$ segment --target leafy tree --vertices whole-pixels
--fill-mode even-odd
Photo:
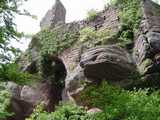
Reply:
[[[18,40],[18,39],[22,34],[19,33],[16,28],[16,24],[14,22],[15,15],[19,14],[20,15],[26,15],[30,16],[32,15],[25,10],[21,11],[19,8],[22,4],[24,1],[28,1],[26,0],[0,0],[0,63],[9,62],[11,58],[11,56],[15,55],[16,53],[20,51],[16,49],[9,44],[10,43],[12,39],[14,39]]]

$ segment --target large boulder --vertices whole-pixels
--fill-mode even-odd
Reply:
[[[6,89],[10,92],[13,98],[18,98],[16,99],[20,98],[20,97],[22,86],[15,84],[17,83],[11,82],[7,82],[5,85]]]
[[[30,103],[20,99],[15,98],[11,98],[11,101],[10,110],[15,114],[7,119],[8,120],[25,120],[25,118],[29,116],[32,112],[34,107],[33,104]]]
[[[36,105],[37,105],[42,102],[43,102],[45,107],[44,109],[49,112],[54,110],[55,104],[56,106],[61,99],[61,96],[62,92],[54,86],[51,86],[53,85],[49,83],[44,81],[44,82],[35,83],[38,84],[34,86],[30,86],[24,85],[26,86],[20,86],[15,83],[10,82],[6,84],[7,89],[9,90],[12,96],[11,100],[11,104],[10,109],[15,115],[8,119],[10,120],[23,120],[31,114]]]
[[[84,67],[84,75],[88,78],[97,81],[102,80],[106,80],[109,82],[119,82],[119,81],[127,79],[129,75],[131,75],[135,69],[130,56],[125,50],[117,46],[113,45],[108,45],[110,46],[104,46],[90,49],[86,52],[83,55],[82,53],[80,64],[83,69]]]
[[[110,46],[103,46],[90,49],[83,54],[82,54],[80,62],[80,66],[79,64],[69,75],[68,74],[65,80],[66,84],[67,96],[68,94],[69,99],[74,101],[75,102],[80,105],[84,105],[80,100],[81,93],[89,86],[93,84],[99,84],[102,80],[106,80],[108,83],[122,87],[126,87],[130,86],[135,83],[130,78],[135,72],[135,67],[129,54],[123,49],[117,46],[113,45],[108,45]]]

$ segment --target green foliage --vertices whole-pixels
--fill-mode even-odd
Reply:
[[[139,90],[129,91],[114,87],[110,86],[105,82],[104,82],[99,86],[92,86],[87,88],[82,95],[82,100],[87,104],[92,106],[93,107],[97,107],[102,109],[104,113],[100,113],[98,116],[97,120],[122,120],[159,120],[160,118],[160,104],[159,106],[160,98],[160,93],[159,91],[151,93],[146,89],[147,90]]]
[[[107,42],[107,38],[111,36],[112,35],[110,30],[108,29],[106,29],[102,31],[97,31],[90,27],[86,27],[82,29],[81,28],[80,33],[79,42],[83,43],[89,41],[91,41],[92,45],[93,44],[96,42],[101,42],[102,45],[104,43]]]
[[[37,78],[26,72],[22,72],[18,70],[18,66],[15,64],[3,64],[5,65],[1,65],[0,70],[0,81],[12,81],[19,84],[23,85],[25,84],[29,84],[33,82],[33,81],[37,79]]]
[[[85,105],[99,108],[103,110],[104,111],[99,113],[93,114],[87,114],[85,110],[81,107],[79,107],[74,104],[69,103],[61,104],[56,108],[55,112],[48,113],[43,110],[43,106],[41,105],[36,108],[30,117],[31,118],[25,119],[28,120],[46,120],[44,119],[51,120],[159,120],[160,118],[160,104],[159,106],[160,98],[160,93],[159,91],[151,92],[147,89],[143,90],[142,89],[130,91],[124,90],[116,87],[110,86],[105,82],[104,81],[101,85],[97,86],[98,85],[93,85],[87,88],[81,95],[81,101],[86,104]]]
[[[80,40],[79,41],[83,43],[83,42],[87,42],[89,40],[95,40],[97,37],[96,32],[93,28],[87,27],[86,27],[80,30]]]
[[[55,30],[56,31],[48,30],[50,29],[45,29],[43,30],[37,34],[37,36],[39,39],[41,43],[40,47],[40,51],[42,55],[49,54],[55,54],[55,55],[59,53],[65,49],[69,48],[78,38],[78,34],[75,32],[70,31],[62,33],[62,34],[59,32]]]
[[[117,3],[117,4],[120,8],[120,12],[119,14],[120,20],[122,27],[122,31],[119,38],[124,44],[129,41],[132,41],[134,37],[133,33],[138,29],[141,19],[141,13],[140,0],[118,0]]]
[[[43,107],[42,105],[38,106],[37,107],[34,111],[30,117],[31,118],[25,119],[28,120],[94,120],[93,116],[87,114],[83,108],[81,107],[76,106],[75,104],[69,103],[67,103],[63,104],[65,103],[61,104],[56,108],[55,112],[49,113],[48,113],[44,111],[43,112]]]
[[[110,3],[113,6],[115,6],[119,8],[119,16],[121,27],[121,31],[115,36],[117,37],[119,41],[118,41],[120,46],[123,47],[125,47],[125,45],[132,42],[134,38],[134,33],[137,31],[140,24],[141,19],[142,15],[141,11],[140,0],[111,0]]]
[[[92,8],[89,12],[88,10],[87,16],[87,20],[91,21],[96,19],[97,15],[97,11],[93,9]]]
[[[10,104],[10,98],[11,96],[8,91],[4,90],[5,88],[3,84],[1,82],[0,84],[0,119],[3,120],[12,115],[8,110],[8,108]]]
[[[0,64],[6,62],[10,62],[11,59],[13,55],[16,56],[18,51],[20,50],[18,50],[10,45],[11,40],[15,39],[16,41],[21,35],[23,35],[18,32],[17,33],[16,24],[14,22],[15,15],[20,14],[26,15],[30,15],[25,9],[22,13],[19,9],[20,5],[22,5],[23,2],[27,0],[0,0]]]
[[[141,13],[140,0],[118,0],[118,3],[117,3],[121,10],[119,14],[121,23],[127,25],[130,29],[134,30],[138,29],[141,18]]]

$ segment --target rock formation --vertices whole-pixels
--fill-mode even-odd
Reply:
[[[160,6],[155,3],[154,3],[149,0],[145,0],[142,4],[143,16],[140,26],[139,32],[142,33],[137,35],[137,39],[135,41],[135,45],[133,55],[134,53],[134,59],[139,69],[140,73],[144,75],[147,74],[152,74],[157,73],[160,69],[159,59],[160,47]]]
[[[57,24],[63,24],[65,23],[66,11],[65,7],[63,5],[60,0],[56,0],[55,4],[52,8],[52,9],[48,11],[40,23],[41,28],[45,28],[50,27],[52,28],[53,27]]]
[[[34,106],[40,101],[44,101],[46,104],[46,109],[49,111],[54,110],[54,106],[58,104],[59,101],[64,100],[70,100],[74,101],[78,104],[84,104],[79,102],[79,97],[82,91],[88,86],[94,84],[99,84],[102,80],[106,80],[110,84],[119,86],[127,89],[139,86],[147,87],[150,86],[159,86],[160,81],[152,78],[156,75],[159,75],[160,65],[160,6],[149,0],[142,0],[141,9],[142,7],[142,16],[140,25],[138,32],[134,33],[134,41],[132,41],[135,47],[122,47],[118,42],[117,36],[122,32],[118,14],[119,9],[113,7],[109,7],[103,11],[97,14],[96,19],[91,21],[84,20],[65,24],[65,18],[66,10],[60,1],[57,0],[52,10],[49,10],[41,22],[42,33],[39,33],[35,36],[33,38],[26,53],[22,55],[18,62],[21,66],[21,70],[26,71],[32,74],[40,74],[43,79],[38,82],[39,86],[37,88],[25,86],[20,87],[20,92],[15,96],[18,96],[18,100],[22,100]],[[88,27],[97,32],[102,33],[108,29],[110,34],[106,33],[104,39],[100,41],[98,37],[96,37],[92,40],[80,41],[81,29]],[[54,40],[46,40],[48,47],[43,47],[45,44],[43,40],[48,36],[42,36],[43,39],[40,38],[40,34],[43,34],[43,28],[49,28],[50,33],[54,35]],[[47,49],[47,54],[41,54],[44,48]],[[29,107],[27,111],[33,110],[33,107]],[[55,50],[50,52],[50,48]],[[27,59],[29,54],[30,59]],[[136,79],[137,75],[140,78]],[[90,39],[90,37],[86,36]]]

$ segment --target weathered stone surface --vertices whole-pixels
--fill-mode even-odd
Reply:
[[[7,82],[5,88],[6,86],[7,91],[8,89],[10,93],[11,93],[13,98],[20,98],[20,94],[22,87],[23,86],[20,86],[13,82]]]
[[[43,102],[45,106],[44,110],[45,109],[47,111],[53,111],[56,104],[57,106],[58,102],[62,99],[61,93],[62,95],[61,91],[51,84],[45,82],[43,83],[37,83],[37,85],[35,87],[27,86],[26,85],[22,87],[23,88],[19,90],[18,88],[20,87],[16,84],[8,85],[11,91],[12,97],[11,101],[11,105],[10,107],[11,109],[15,114],[12,118],[11,120],[23,120],[31,114],[35,106],[41,102]],[[17,89],[18,89],[18,92],[17,93]]]
[[[41,101],[41,95],[40,91],[31,87],[25,85],[25,87],[24,85],[21,91],[21,99],[24,100],[25,100],[33,104],[35,104]]]
[[[47,27],[52,28],[57,24],[60,24],[65,23],[66,11],[65,7],[63,5],[60,0],[56,0],[56,2],[54,6],[53,6],[51,10],[48,11],[42,20],[40,24],[41,28],[49,28]]]
[[[80,63],[81,67],[85,68],[84,69],[84,75],[88,78],[95,80],[100,80],[104,79],[108,81],[120,81],[126,79],[134,70],[134,66],[132,63],[132,61],[130,55],[124,50],[118,47],[113,45],[114,46],[107,46],[94,48],[89,50],[83,54],[82,55]]]
[[[118,32],[119,30],[120,24],[118,16],[119,10],[117,8],[111,7],[109,7],[105,9],[97,14],[96,19],[90,20],[92,21],[85,20],[79,21],[80,26],[81,28],[86,27],[92,27],[96,30],[103,30],[107,29],[112,31],[113,32]]]
[[[134,47],[133,57],[136,64],[140,64],[145,58],[149,57],[151,53],[150,52],[150,46],[147,41],[147,39],[145,35],[140,35],[136,41]]]
[[[128,79],[129,76],[134,72],[135,72],[135,68],[132,62],[132,60],[129,54],[123,49],[114,45],[110,45],[108,46],[103,46],[90,49],[81,55],[80,64],[72,72],[68,74],[65,80],[66,88],[68,95],[69,99],[74,101],[75,102],[80,105],[84,105],[86,103],[82,103],[80,100],[80,97],[83,90],[88,86],[92,84],[97,84],[104,80],[108,81],[111,84],[117,85],[122,87],[126,87],[131,85],[133,81]]]
[[[45,109],[49,111],[53,110],[54,105],[57,104],[61,100],[72,100],[81,105],[79,97],[82,91],[89,85],[96,84],[103,80],[107,80],[111,84],[117,85],[123,87],[125,87],[132,84],[132,81],[128,77],[135,71],[135,67],[131,58],[127,51],[115,45],[113,45],[94,47],[101,44],[97,43],[93,43],[99,41],[95,39],[95,41],[85,42],[78,46],[77,44],[74,45],[67,49],[66,49],[56,56],[53,54],[46,56],[47,60],[41,66],[43,77],[43,83],[41,82],[36,88],[27,86],[24,86],[21,91],[12,96],[17,96],[18,100],[17,99],[12,102],[15,110],[17,115],[19,114],[23,114],[22,116],[28,115],[35,105],[39,102],[43,101],[45,105]],[[136,81],[138,85],[144,85],[150,86],[151,83],[160,83],[154,81],[150,82],[150,75],[153,76],[152,72],[153,73],[157,73],[160,69],[160,7],[151,1],[149,0],[143,0],[142,5],[142,10],[143,18],[141,22],[139,32],[136,36],[134,49],[133,54],[134,61],[136,64],[140,73],[143,75],[149,75],[147,81]],[[65,19],[66,11],[63,5],[57,0],[55,5],[52,9],[48,11],[46,15],[41,22],[41,29],[49,27],[52,32],[57,32],[57,38],[61,43],[61,37],[66,33],[71,32],[79,33],[79,30],[84,27],[92,27],[96,30],[103,30],[107,29],[114,33],[120,31],[118,13],[119,13],[118,9],[111,7],[99,13],[97,19],[91,21],[87,21],[87,20],[59,25],[59,23],[65,23]],[[31,61],[27,60],[27,52],[24,56],[22,63],[22,69],[31,73],[35,73],[39,71],[36,65],[40,55],[41,43],[39,39],[33,38],[30,45]],[[63,84],[59,84],[65,79],[65,89]],[[94,109],[87,112],[94,112],[100,110]],[[111,44],[115,44],[115,40],[111,39]],[[17,87],[15,86],[16,89],[10,89],[17,92]],[[75,43],[79,40],[77,36],[77,41],[75,39]],[[20,109],[25,108],[25,111]],[[29,108],[25,106],[29,106]]]
[[[156,32],[148,32],[146,35],[149,45],[150,44],[152,52],[153,53],[155,54],[160,52],[160,33]],[[160,23],[159,22],[159,24],[160,24]]]
[[[138,69],[142,75],[150,74],[158,72],[159,68],[159,59],[155,56],[158,56],[160,52],[160,6],[150,0],[143,0],[142,3],[142,11],[143,17],[140,26],[139,33],[140,33],[135,41],[134,51],[133,52],[133,56],[134,60],[137,65]],[[148,65],[146,61],[147,61],[149,60],[151,64]]]
[[[10,109],[13,113],[14,111],[14,115],[7,119],[8,120],[25,120],[25,118],[29,116],[32,112],[34,107],[32,104],[27,102],[20,99],[12,98],[11,100],[11,104]]]
[[[68,92],[69,90],[70,95],[75,94],[76,94],[80,91],[83,90],[84,86],[84,84],[83,84],[85,80],[84,72],[82,68],[78,65],[73,72],[68,75],[65,80],[66,88]]]

